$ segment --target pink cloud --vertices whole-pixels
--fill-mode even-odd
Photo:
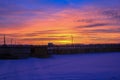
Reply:
[[[37,40],[38,42],[40,38],[41,39],[44,39],[49,41],[50,39],[51,38],[45,38],[49,36],[57,36],[74,35],[75,43],[102,43],[108,39],[110,39],[110,42],[119,42],[119,38],[120,34],[118,29],[120,28],[119,20],[119,16],[118,13],[119,13],[118,9],[114,11],[113,9],[104,9],[97,6],[83,6],[85,7],[75,9],[73,8],[64,8],[64,9],[54,13],[49,14],[49,12],[34,11],[30,11],[31,15],[32,13],[33,15],[31,18],[30,16],[26,17],[22,16],[22,17],[18,15],[19,16],[12,16],[14,17],[9,16],[8,18],[17,18],[19,23],[19,20],[23,20],[21,24],[11,25],[10,26],[14,28],[7,29],[7,27],[4,31],[4,28],[2,33],[14,33],[16,32],[20,34],[21,35],[15,35],[21,37],[18,39],[24,41],[24,39],[31,40],[29,41],[33,40],[33,42]],[[15,13],[15,14],[19,14],[28,13],[29,11],[21,12],[23,11]],[[52,38],[52,40],[60,41],[59,40],[57,37],[56,38]],[[14,29],[16,26],[20,28],[18,30],[14,30]],[[100,40],[103,39],[103,41]],[[111,35],[112,32],[112,37]],[[1,24],[0,26],[2,26]],[[2,29],[1,27],[0,29]],[[30,37],[31,35],[31,39]],[[112,12],[113,11],[115,12]],[[50,30],[52,31],[49,31]],[[40,32],[37,32],[38,31]],[[104,35],[106,36],[103,36]]]

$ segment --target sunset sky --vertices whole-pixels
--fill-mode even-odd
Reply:
[[[33,44],[37,45],[46,44],[49,42],[53,42],[55,44],[70,44],[71,42],[72,37],[73,37],[74,43],[87,44],[92,44],[113,43],[120,43],[120,0],[0,0],[0,44],[3,44],[3,35],[5,34],[7,39],[7,43],[10,44],[12,38],[12,43],[23,44]]]

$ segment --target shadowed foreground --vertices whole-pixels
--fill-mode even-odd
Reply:
[[[54,55],[53,57],[45,59],[33,58],[17,60],[0,60],[0,80],[120,80],[120,53],[118,52],[119,53],[115,52],[117,53],[112,53],[106,54],[108,53],[98,54],[85,54],[67,55]]]

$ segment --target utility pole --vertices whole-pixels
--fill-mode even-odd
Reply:
[[[12,46],[13,39],[11,39],[11,44]]]
[[[17,45],[16,39],[15,41],[15,45]]]
[[[6,38],[4,33],[4,45],[6,45]]]
[[[73,46],[73,36],[71,34],[71,43]]]

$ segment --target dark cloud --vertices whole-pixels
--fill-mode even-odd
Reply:
[[[120,28],[118,29],[109,29],[107,30],[103,29],[93,30],[93,32],[97,32],[106,33],[120,33]]]
[[[91,38],[91,40],[102,41],[112,42],[112,41],[116,42],[120,42],[120,38],[110,38],[98,37],[93,37],[95,38]]]
[[[119,33],[120,35],[120,28],[116,28],[114,29],[102,29],[90,30],[84,30],[85,32],[92,33]]]
[[[48,37],[50,38],[24,38],[20,40],[27,41],[43,41],[44,39],[44,41],[57,40],[67,40],[64,38],[54,38],[56,37],[52,38]]]
[[[0,37],[3,37],[4,35],[8,38],[18,38],[26,36],[24,35],[26,34],[18,33],[14,33],[8,34],[0,33]]]
[[[59,29],[55,30],[49,30],[37,31],[25,34],[27,36],[35,36],[49,34],[47,35],[52,34],[59,34],[62,30],[63,29]]]
[[[14,37],[15,38],[15,37],[19,37],[20,38],[20,37],[35,37],[35,36],[39,36],[40,35],[60,34],[61,31],[62,31],[62,29],[58,29],[58,30],[43,30],[43,31],[35,31],[35,32],[25,33],[23,34],[23,33],[12,33],[12,34],[4,34],[4,33],[0,33],[0,36],[3,36],[6,35],[7,37]],[[58,36],[47,36],[47,37],[58,37]],[[60,36],[59,37],[60,37]],[[61,37],[62,37],[62,36]]]
[[[26,22],[35,18],[39,18],[40,19],[46,18],[46,16],[50,16],[50,14],[52,14],[58,11],[59,11],[64,8],[67,4],[66,0],[61,0],[63,1],[59,0],[0,0],[0,28],[6,28],[10,26],[11,27],[17,27],[15,26],[20,27],[16,25],[20,25],[21,27],[21,25],[26,23]]]
[[[117,9],[111,9],[105,10],[101,13],[104,15],[113,20],[120,21],[120,8],[115,8]]]
[[[74,21],[77,22],[82,22],[91,23],[95,21],[96,20],[90,19],[82,19]]]
[[[61,38],[71,37],[69,36],[47,36],[50,37],[56,38],[60,38],[63,37]]]
[[[95,24],[90,24],[83,26],[78,26],[75,28],[93,28],[103,26],[107,26],[112,24],[106,23],[93,23]]]

